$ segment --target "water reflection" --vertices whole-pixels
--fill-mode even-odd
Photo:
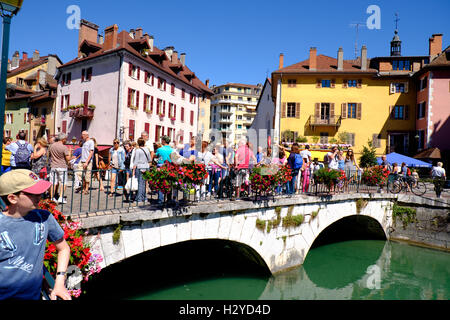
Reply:
[[[446,299],[450,299],[450,254],[444,252],[397,243],[372,240],[338,242],[310,250],[303,266],[297,269],[276,275],[270,278],[260,299],[312,300],[319,299],[341,300],[356,299]]]

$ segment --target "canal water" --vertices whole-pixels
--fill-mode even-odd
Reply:
[[[396,242],[379,240],[353,240],[323,245],[310,250],[303,265],[295,269],[272,276],[267,274],[264,270],[255,269],[255,265],[245,260],[227,245],[205,244],[194,251],[202,254],[193,254],[191,250],[176,248],[158,252],[151,257],[140,257],[122,264],[105,269],[97,280],[93,281],[85,298],[106,297],[139,300],[153,299],[182,300],[223,299],[227,300],[240,299],[312,300],[329,299],[354,299],[358,300],[399,299],[422,299],[426,300],[443,299],[450,300],[450,253]]]

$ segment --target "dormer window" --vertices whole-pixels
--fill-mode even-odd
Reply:
[[[411,66],[409,60],[394,60],[392,63],[392,69],[395,70],[404,70],[409,71]]]

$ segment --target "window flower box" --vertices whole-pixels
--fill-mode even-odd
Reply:
[[[176,118],[174,117],[170,117],[170,120],[173,122],[175,122]]]
[[[130,105],[129,108],[133,110],[138,110],[138,107],[133,105]]]

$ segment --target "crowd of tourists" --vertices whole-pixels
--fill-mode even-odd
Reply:
[[[326,154],[321,162],[316,158],[312,158],[309,145],[301,146],[295,142],[290,146],[277,146],[276,154],[272,154],[272,149],[259,146],[255,149],[252,143],[243,138],[235,145],[225,139],[223,143],[202,141],[193,136],[187,144],[172,142],[169,136],[162,136],[159,143],[150,143],[148,133],[144,130],[136,141],[128,140],[121,142],[117,139],[113,139],[113,146],[101,157],[95,138],[90,138],[88,131],[83,131],[76,149],[67,146],[67,135],[63,132],[49,139],[39,138],[34,147],[26,141],[26,132],[20,132],[14,142],[9,136],[3,139],[2,173],[21,168],[31,170],[42,179],[49,180],[53,186],[49,190],[49,197],[57,203],[66,203],[64,196],[69,180],[68,173],[73,170],[73,184],[74,192],[88,194],[93,180],[97,180],[100,191],[107,193],[109,197],[114,197],[123,189],[124,202],[146,202],[151,191],[144,178],[144,173],[152,166],[160,167],[167,162],[184,160],[204,164],[209,175],[203,184],[196,189],[195,196],[197,200],[213,197],[222,197],[223,186],[226,181],[233,192],[232,199],[239,198],[242,192],[250,193],[250,175],[254,167],[273,165],[287,165],[291,170],[291,180],[277,187],[275,193],[283,194],[308,193],[314,183],[314,173],[323,168],[344,171],[347,181],[360,181],[362,170],[357,164],[352,148],[345,151],[335,146]],[[411,172],[404,162],[400,166],[396,163],[390,164],[383,154],[381,165],[392,174],[401,175],[408,179],[419,179],[416,171]],[[433,178],[445,181],[445,172],[440,161],[431,172]],[[158,191],[158,203],[163,203],[165,195]],[[107,188],[104,181],[109,181]],[[171,194],[168,201],[173,201]]]

